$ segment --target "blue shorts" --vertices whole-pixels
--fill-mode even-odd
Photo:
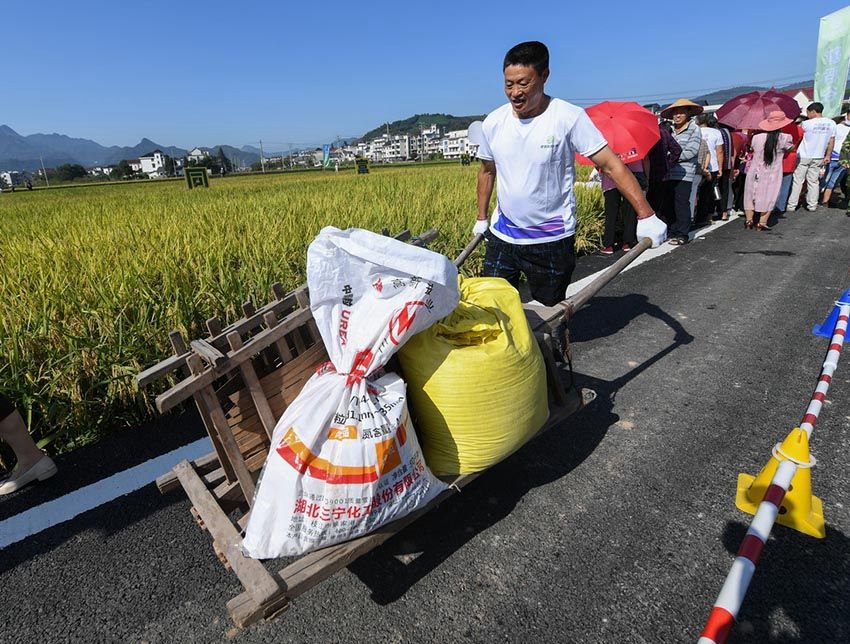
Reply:
[[[824,179],[824,187],[831,189],[834,189],[837,184],[842,180],[842,178],[847,171],[846,169],[839,165],[838,161],[832,160],[827,167]]]

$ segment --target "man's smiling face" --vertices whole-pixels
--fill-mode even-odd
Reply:
[[[544,100],[544,85],[550,71],[545,71],[542,78],[532,66],[518,65],[510,65],[504,68],[505,93],[513,108],[515,114],[518,118],[523,118],[538,114]]]

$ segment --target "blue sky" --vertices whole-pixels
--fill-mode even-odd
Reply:
[[[547,93],[586,105],[605,98],[672,98],[745,83],[782,84],[813,77],[819,18],[847,4],[831,0],[718,0],[714,2],[509,2],[470,3],[434,1],[425,3],[345,1],[195,2],[149,0],[135,3],[42,0],[36,3],[9,2],[2,12],[0,120],[22,134],[56,132],[91,139],[105,145],[133,145],[145,136],[163,145],[255,144],[261,137],[268,150],[290,142],[303,145],[360,134],[381,123],[424,112],[485,113],[502,103],[501,60],[508,47],[525,40],[540,39],[550,47],[552,72]]]

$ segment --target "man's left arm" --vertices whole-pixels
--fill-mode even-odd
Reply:
[[[649,237],[652,241],[654,246],[660,245],[666,238],[666,225],[657,218],[651,206],[648,202],[634,175],[607,145],[589,157],[598,167],[610,177],[619,191],[633,207],[638,219],[638,238]]]

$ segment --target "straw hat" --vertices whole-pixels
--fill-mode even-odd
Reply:
[[[768,116],[757,125],[759,129],[768,132],[778,130],[793,122],[792,119],[788,118],[785,113],[780,110],[770,111]]]
[[[670,118],[670,112],[676,108],[685,107],[689,109],[691,116],[702,113],[705,109],[703,107],[686,98],[680,98],[660,112],[663,118]]]

